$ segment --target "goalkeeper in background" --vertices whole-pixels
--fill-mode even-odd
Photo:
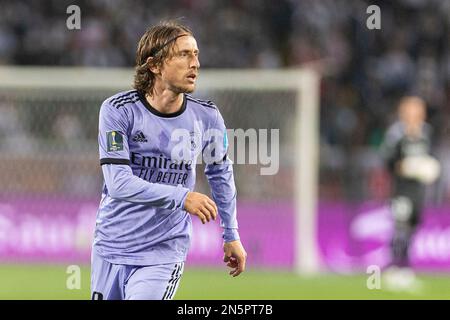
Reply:
[[[391,243],[392,264],[387,273],[390,278],[394,277],[403,284],[411,284],[415,280],[414,273],[410,270],[409,251],[412,238],[421,220],[426,185],[433,183],[439,175],[440,167],[436,159],[431,156],[431,143],[432,129],[430,125],[425,122],[426,116],[426,104],[422,98],[415,96],[406,96],[401,99],[398,108],[398,114],[399,120],[392,125],[387,131],[382,149],[388,169],[392,176],[393,188],[391,203],[391,210],[395,224],[394,234]]]

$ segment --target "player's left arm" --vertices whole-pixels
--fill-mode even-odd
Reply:
[[[214,125],[208,132],[209,135],[207,144],[203,151],[203,158],[206,164],[205,171],[211,190],[212,196],[217,206],[220,219],[220,223],[223,230],[223,238],[224,262],[231,268],[230,275],[237,276],[245,270],[247,254],[240,240],[238,228],[236,209],[236,197],[237,193],[234,181],[232,162],[227,156],[228,143],[224,121],[218,110],[217,117]]]

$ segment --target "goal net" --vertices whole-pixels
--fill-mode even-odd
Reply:
[[[0,73],[0,191],[0,259],[6,260],[86,258],[92,229],[92,222],[100,195],[102,180],[98,159],[97,133],[99,108],[103,100],[117,92],[131,89],[133,69],[40,68],[36,67],[1,67]],[[194,97],[211,100],[218,106],[228,128],[229,156],[234,163],[235,179],[238,192],[238,219],[242,238],[252,264],[258,266],[292,268],[304,274],[317,272],[320,267],[316,230],[319,129],[319,76],[310,69],[284,70],[202,70]],[[207,264],[219,255],[211,245],[213,233],[197,232],[194,225],[192,256],[194,262]],[[198,166],[196,191],[209,193],[208,185]]]

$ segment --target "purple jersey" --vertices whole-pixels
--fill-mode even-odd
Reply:
[[[224,230],[223,238],[226,242],[239,239],[236,216],[236,192],[231,161],[226,157],[227,143],[226,130],[223,119],[213,102],[196,99],[184,93],[182,108],[174,114],[164,114],[151,107],[144,96],[134,90],[119,93],[105,100],[100,109],[99,126],[99,153],[105,182],[97,215],[93,249],[102,257],[109,262],[117,264],[138,265],[149,265],[180,262],[185,260],[189,249],[192,226],[191,216],[182,208],[188,192],[194,189],[198,156],[209,152],[210,156],[203,159],[206,164],[205,173],[210,185],[213,198],[217,205],[221,223]],[[216,161],[211,161],[211,154]]]

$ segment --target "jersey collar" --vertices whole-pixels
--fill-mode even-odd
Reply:
[[[145,96],[142,92],[138,92],[138,95],[141,102],[150,112],[157,116],[165,118],[171,118],[176,117],[182,114],[186,109],[187,100],[185,94],[183,94],[183,100],[181,108],[177,111],[172,113],[162,113],[150,105]]]

